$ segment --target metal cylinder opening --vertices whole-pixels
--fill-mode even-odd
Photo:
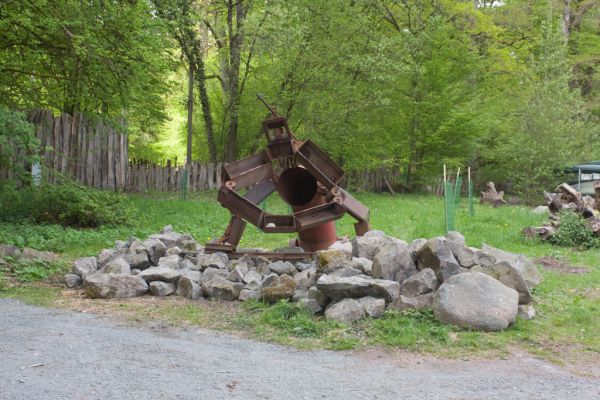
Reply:
[[[277,189],[284,201],[293,206],[302,206],[309,203],[314,197],[317,192],[317,180],[310,172],[303,168],[297,167],[286,169],[279,177],[278,185]]]

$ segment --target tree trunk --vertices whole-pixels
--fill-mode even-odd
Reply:
[[[188,167],[191,165],[192,157],[192,148],[193,126],[193,115],[194,93],[194,67],[192,62],[189,63],[188,82],[188,88],[187,111],[187,144],[186,163]]]
[[[197,49],[196,56],[196,83],[198,86],[199,97],[202,108],[202,111],[210,158],[214,166],[217,161],[217,153],[211,109],[206,84],[205,66],[202,53],[200,49]]]

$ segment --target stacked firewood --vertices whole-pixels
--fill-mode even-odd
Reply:
[[[595,193],[595,197],[589,196],[584,196],[574,188],[567,183],[563,183],[557,187],[554,193],[544,192],[545,206],[547,206],[550,213],[549,221],[541,227],[531,227],[523,229],[523,233],[527,236],[533,237],[538,236],[543,240],[547,240],[555,234],[561,223],[560,214],[561,211],[571,211],[580,215],[585,219],[588,227],[593,231],[595,235],[600,236],[600,219],[598,211],[600,208],[600,184],[594,185]]]

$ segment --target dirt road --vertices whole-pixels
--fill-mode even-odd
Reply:
[[[0,399],[225,399],[539,399],[600,399],[600,380],[573,375],[553,365],[526,356],[493,361],[455,361],[365,353],[359,354],[323,351],[309,352],[239,338],[226,334],[198,329],[169,329],[159,326],[128,326],[124,321],[114,321],[88,314],[27,306],[17,301],[0,299]]]

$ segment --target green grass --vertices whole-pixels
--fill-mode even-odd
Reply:
[[[360,321],[352,326],[332,323],[321,317],[313,317],[296,305],[284,302],[272,306],[254,302],[222,309],[212,314],[206,312],[204,303],[163,305],[153,314],[136,305],[134,300],[122,302],[120,308],[150,318],[155,315],[172,322],[184,320],[194,324],[219,329],[239,331],[254,337],[304,348],[347,349],[373,345],[406,348],[449,355],[492,351],[502,353],[516,345],[553,360],[565,360],[600,355],[600,249],[581,251],[529,240],[520,235],[523,227],[541,224],[547,217],[533,214],[529,208],[516,206],[493,209],[489,207],[476,205],[474,217],[468,217],[465,208],[458,208],[455,227],[464,234],[469,245],[477,247],[484,243],[510,251],[523,253],[533,257],[554,256],[574,264],[586,266],[590,272],[583,274],[563,274],[552,271],[543,271],[544,281],[533,293],[537,317],[532,321],[519,321],[504,332],[495,333],[475,332],[441,325],[427,312],[401,314],[389,312],[381,319]],[[104,227],[92,230],[64,228],[56,225],[0,224],[0,243],[10,243],[64,253],[66,258],[94,255],[102,248],[112,247],[115,240],[136,236],[142,239],[170,223],[177,231],[190,233],[201,243],[222,234],[228,222],[228,212],[217,203],[215,192],[202,192],[184,201],[176,195],[152,194],[130,196],[138,211],[137,223],[132,227]],[[357,197],[371,208],[372,227],[408,241],[421,237],[428,238],[444,234],[443,199],[430,196],[395,196],[380,194],[359,193]],[[292,235],[266,234],[248,225],[240,246],[272,248],[285,246]],[[44,286],[29,286],[1,290],[0,296],[22,298],[33,303],[41,302],[45,295],[55,299],[57,294]],[[19,277],[21,282],[29,282],[44,278],[62,269],[54,266],[48,273],[22,267],[19,272],[0,270],[0,290],[3,282],[2,276]],[[353,219],[346,217],[336,222],[339,235],[353,236]],[[267,206],[270,213],[288,213],[287,205],[276,199],[270,200]]]

